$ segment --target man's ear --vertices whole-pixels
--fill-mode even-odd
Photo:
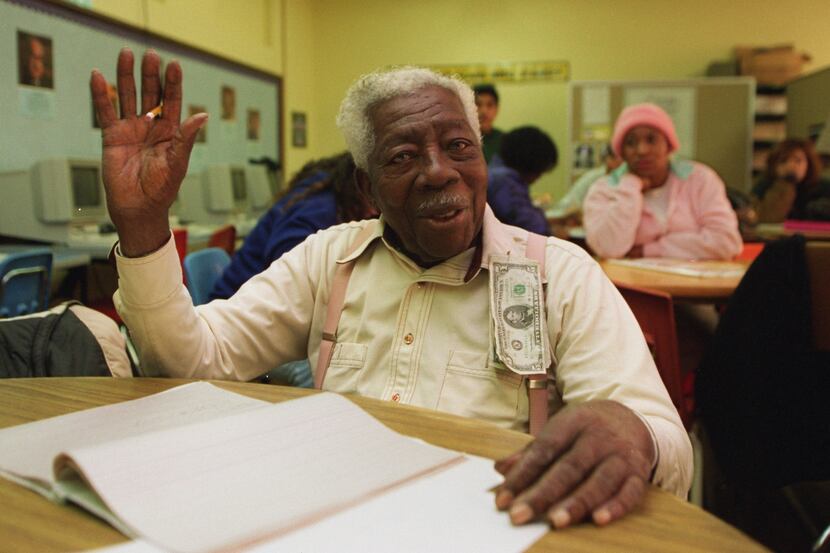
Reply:
[[[378,207],[374,199],[371,182],[367,172],[359,168],[355,168],[354,177],[360,194],[368,205],[371,205],[375,210],[379,212]]]

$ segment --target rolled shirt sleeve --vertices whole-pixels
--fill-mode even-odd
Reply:
[[[676,410],[660,377],[637,322],[625,301],[594,260],[571,244],[562,244],[552,247],[549,240],[547,256],[572,257],[566,262],[546,266],[550,269],[547,300],[549,329],[556,365],[555,373],[556,387],[565,404],[601,399],[618,401],[640,415],[650,428],[656,443],[657,463],[653,478],[654,484],[685,498],[691,484],[692,468],[691,444]]]

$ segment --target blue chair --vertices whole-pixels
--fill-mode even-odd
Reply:
[[[51,251],[44,248],[37,248],[28,251],[6,255],[0,259],[0,318],[20,316],[48,309],[53,257]]]
[[[186,255],[183,263],[186,280],[194,305],[201,305],[207,303],[215,282],[221,275],[224,269],[229,265],[231,258],[223,249],[214,247],[197,251]]]

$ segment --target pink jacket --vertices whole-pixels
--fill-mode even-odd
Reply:
[[[742,244],[736,216],[729,203],[723,182],[712,169],[700,163],[688,161],[672,161],[670,176],[671,190],[665,223],[660,221],[643,202],[642,181],[635,175],[628,172],[625,164],[607,176],[597,181],[585,199],[583,221],[588,245],[601,257],[612,258],[623,257],[634,245],[642,245],[644,257],[667,257],[687,259],[729,259],[741,252]]]

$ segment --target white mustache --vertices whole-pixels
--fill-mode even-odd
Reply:
[[[458,194],[450,194],[433,195],[426,199],[416,207],[416,216],[429,216],[438,213],[463,209],[469,206],[466,198]]]

